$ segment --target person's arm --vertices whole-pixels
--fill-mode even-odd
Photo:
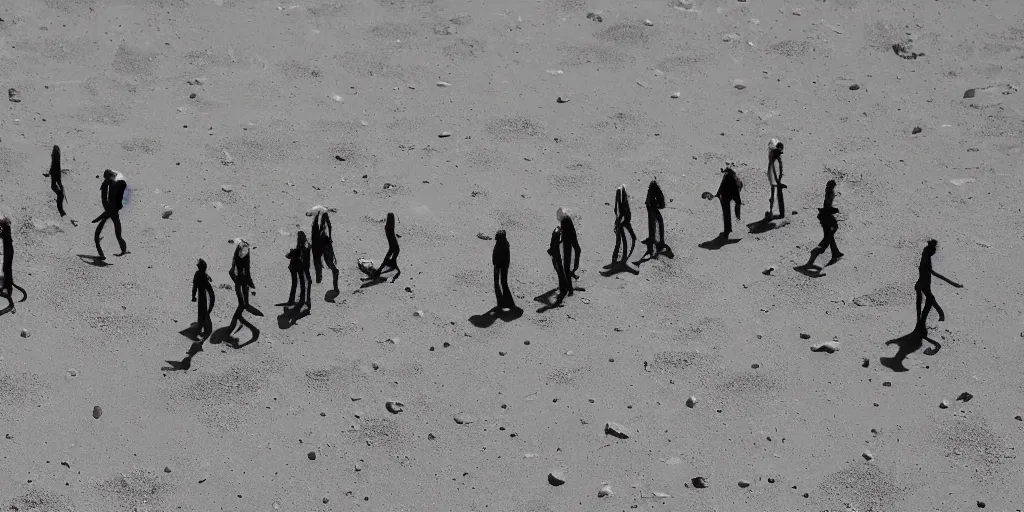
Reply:
[[[205,284],[205,286],[209,295],[209,305],[208,312],[211,313],[213,312],[215,301],[215,295],[214,290],[211,283],[208,280]]]
[[[577,233],[574,232],[571,242],[575,254],[574,259],[574,267],[572,271],[574,273],[578,270],[579,266],[581,249],[579,244],[578,239]]]
[[[964,286],[960,284],[953,281],[933,270],[932,269],[932,274],[942,280],[953,286],[958,288],[962,288]]]
[[[105,211],[109,209],[109,202],[108,198],[109,182],[105,181],[101,186],[101,202],[102,206]]]
[[[194,276],[193,283],[192,291],[192,295],[191,299],[193,303],[197,301],[197,294],[199,287],[199,283],[195,277]]]
[[[781,157],[781,156],[776,159],[778,164],[778,172],[776,175],[776,183],[780,184],[780,186],[782,182],[783,170],[783,163]]]
[[[329,217],[325,215],[324,222],[326,226],[327,230],[327,237],[332,240],[332,225]]]

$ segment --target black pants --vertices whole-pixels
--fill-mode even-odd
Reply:
[[[822,226],[823,232],[823,239],[819,243],[815,249],[816,253],[820,254],[824,252],[826,248],[829,248],[833,257],[834,258],[841,254],[837,247],[835,240],[835,234],[837,230],[838,226],[829,226]]]
[[[101,245],[100,246],[101,233],[107,220],[111,220],[113,224],[115,232],[115,236],[119,244],[122,253],[126,253],[126,243],[122,237],[122,229],[118,212],[114,211],[115,212],[106,212],[101,215],[95,232],[94,239],[97,251],[100,256],[104,255]]]
[[[514,299],[510,291],[507,280],[508,272],[508,267],[494,266],[494,285],[497,303],[498,307],[508,308],[515,307]]]
[[[653,248],[660,248],[664,246],[664,230],[663,217],[658,209],[651,206],[647,207],[648,219],[648,229],[649,233],[648,242],[648,252],[653,252]],[[654,236],[657,234],[657,238]]]
[[[776,198],[778,203],[779,209],[779,216],[784,218],[786,213],[784,199],[784,187],[781,183],[777,185],[771,185],[772,191]]]
[[[927,318],[934,306],[939,315],[940,320],[944,320],[945,316],[944,312],[935,299],[930,289],[930,286],[916,286],[917,298],[917,307],[919,314],[918,316],[917,327],[922,328],[925,326]],[[924,302],[922,310],[922,301]]]
[[[720,197],[720,201],[722,209],[723,219],[723,233],[727,234],[731,233],[732,229],[732,225],[731,218],[732,214],[729,207],[730,205],[730,200],[725,198]],[[739,208],[739,203],[736,206],[737,211]]]
[[[197,300],[198,308],[198,315],[197,324],[200,325],[200,335],[205,336],[212,332],[212,322],[209,311],[208,300],[205,293],[200,293]]]
[[[61,182],[53,180],[51,183],[51,189],[56,193],[57,197],[57,205],[58,211],[61,217],[66,215],[63,205],[65,198],[64,188]]]
[[[626,239],[626,232],[630,233],[633,243],[634,248],[635,246],[636,236],[629,220],[625,220],[616,225],[616,244],[613,253],[613,262],[617,260],[620,244],[622,248],[622,258],[625,262],[632,253],[632,251],[626,248],[630,245]]]
[[[332,271],[334,288],[337,289],[339,273],[337,266],[336,259],[333,249],[333,243],[329,239],[327,242],[316,244],[312,246],[313,265],[314,265],[317,283],[322,282],[322,271],[324,264]]]
[[[571,282],[566,273],[563,267],[562,260],[557,252],[556,253],[551,255],[553,266],[557,274],[560,292],[568,292],[571,288]]]
[[[295,303],[295,299],[296,285],[298,284],[300,290],[299,303],[306,303],[308,297],[307,282],[308,270],[304,271],[296,268],[290,268],[291,278],[291,285],[289,299],[289,303]]]

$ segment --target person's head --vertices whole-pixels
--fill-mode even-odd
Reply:
[[[556,218],[560,223],[567,219],[571,219],[571,215],[569,209],[565,207],[560,207],[556,212]]]
[[[105,169],[103,173],[103,178],[106,180],[111,180],[115,178],[117,173],[114,171],[110,169]]]
[[[11,223],[10,219],[6,216],[0,214],[0,236],[10,236],[11,232]]]
[[[776,144],[775,150],[778,156],[782,154],[784,149],[784,145],[781,141]]]
[[[394,213],[390,212],[389,212],[386,217],[386,226],[392,228],[392,230],[395,226],[396,221],[396,217]]]
[[[52,149],[51,155],[54,157],[59,157],[60,155],[60,149],[58,145],[54,145]]]
[[[198,269],[199,270],[203,272],[207,271],[207,264],[204,259],[200,258],[199,258],[196,265]]]
[[[937,244],[938,244],[937,240],[932,239],[927,242],[926,248],[924,249],[924,253],[928,255],[934,255],[937,249]]]
[[[722,169],[721,168],[721,172],[727,174],[727,175],[731,175],[735,174],[735,171],[729,166],[728,166]]]
[[[830,179],[827,183],[826,186],[826,190],[829,191],[833,191],[836,186],[836,182],[834,179]]]
[[[301,230],[297,232],[297,246],[301,247],[306,245],[307,241],[307,236],[305,232]]]
[[[506,239],[506,231],[502,229],[503,230],[498,230],[495,235],[495,239],[499,241],[505,241]]]

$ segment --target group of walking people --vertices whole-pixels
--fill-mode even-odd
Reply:
[[[310,237],[303,230],[297,233],[296,245],[285,254],[292,280],[288,301],[282,305],[295,307],[294,312],[308,314],[312,308],[313,268],[317,285],[322,282],[324,265],[332,272],[333,293],[338,293],[339,270],[334,249],[330,215],[338,209],[316,204],[304,214],[311,218]],[[556,210],[557,226],[553,229],[548,250],[557,279],[558,302],[582,289],[575,286],[581,259],[581,249],[574,218],[567,207]],[[116,257],[129,254],[122,232],[120,213],[128,201],[130,189],[122,173],[106,168],[100,188],[100,201],[103,211],[92,222],[97,224],[94,237],[99,263],[106,258],[100,242],[106,222],[111,221],[120,250]],[[251,243],[241,238],[230,239],[235,248],[229,273],[238,301],[228,329],[234,334],[240,324],[258,334],[258,329],[242,315],[247,312],[259,317],[264,314],[250,304],[250,296],[255,295],[255,285],[251,272]],[[615,242],[609,267],[629,268],[637,240],[632,224],[629,195],[625,183],[616,188],[613,209]],[[665,196],[656,179],[648,184],[645,202],[648,218],[648,237],[640,242],[647,247],[644,255],[632,265],[673,252],[665,241],[664,219],[661,212],[666,206]],[[825,187],[824,200],[817,217],[823,233],[822,240],[811,251],[809,261],[795,268],[802,270],[814,269],[816,260],[827,249],[831,250],[830,265],[843,257],[836,244],[839,211],[834,205],[837,182],[829,179]],[[937,248],[937,242],[931,239],[923,251],[917,284],[917,330],[926,329],[925,322],[933,307],[942,321],[946,316],[931,292],[931,277],[935,276],[957,287],[963,287],[932,270],[931,259]],[[722,176],[717,193],[703,192],[704,199],[720,199],[724,227],[718,238],[728,239],[732,231],[732,216],[741,219],[743,183],[731,165],[721,169]],[[770,188],[769,207],[762,222],[769,222],[786,217],[783,176],[783,142],[773,138],[769,143],[767,176]],[[492,258],[497,309],[518,309],[508,285],[511,250],[506,231],[496,232]],[[212,333],[211,315],[215,302],[215,295],[205,260],[199,258],[193,278],[192,301],[198,303],[197,325],[200,339]],[[402,273],[397,263],[400,249],[396,232],[397,217],[389,211],[383,223],[388,249],[379,266],[363,265],[365,286],[382,281],[384,272],[395,272],[390,281],[395,282]],[[0,314],[15,311],[13,290],[21,291],[23,301],[27,299],[26,290],[14,283],[11,219],[0,215],[0,239],[3,251],[3,275],[0,281],[0,296],[7,298],[9,305]],[[60,147],[54,145],[51,154],[51,164],[48,174],[60,216],[64,218],[67,198],[63,184]]]

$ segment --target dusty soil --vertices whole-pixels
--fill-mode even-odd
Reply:
[[[1024,17],[1018,1],[752,0],[523,1],[369,0],[276,3],[238,0],[7,0],[0,8],[0,87],[19,91],[0,119],[0,203],[15,223],[15,279],[31,295],[0,321],[0,506],[19,511],[504,510],[951,510],[1023,508],[1024,386],[1021,365],[1021,233]],[[217,292],[215,329],[227,324],[235,301],[227,275],[235,236],[252,241],[260,339],[241,348],[207,342],[187,372],[170,370],[192,343],[180,334],[196,317],[189,297],[195,258],[207,259]],[[334,303],[324,301],[327,283],[316,286],[312,314],[283,330],[276,319],[288,288],[285,254],[316,203],[331,205],[343,288]],[[645,238],[644,190],[656,176],[671,202],[663,213],[675,258],[644,263],[637,274],[599,275],[613,247],[611,200],[620,182],[630,187],[637,233]],[[899,374],[879,364],[914,326],[914,283],[920,251],[930,237],[940,241],[936,270],[966,285],[961,291],[936,281],[935,291],[949,318],[929,323],[940,352],[914,351]],[[131,254],[94,268],[76,255],[93,255],[91,219],[100,212],[97,175],[107,166],[124,172],[134,192],[122,216]],[[544,314],[535,298],[556,284],[545,250],[557,206],[573,208],[584,251],[579,293]],[[481,329],[468,320],[492,307],[490,242],[476,237],[505,228],[514,251],[510,284],[525,315]],[[821,236],[815,217],[825,181],[838,180],[842,260],[815,279],[792,270]],[[746,184],[742,240],[714,251],[697,246],[720,232],[720,209],[699,195],[716,189],[725,162],[733,161]],[[767,209],[766,144],[774,136],[784,141],[789,225],[757,234],[744,227]],[[382,219],[389,210],[399,215],[402,278],[361,290],[356,260],[385,253]],[[45,173],[53,143],[63,148],[71,220],[58,218]],[[836,339],[838,353],[811,352],[810,346]],[[605,434],[606,422],[620,423],[628,439]],[[117,250],[109,230],[103,242],[109,255]],[[560,487],[548,483],[553,470],[566,480]]]

